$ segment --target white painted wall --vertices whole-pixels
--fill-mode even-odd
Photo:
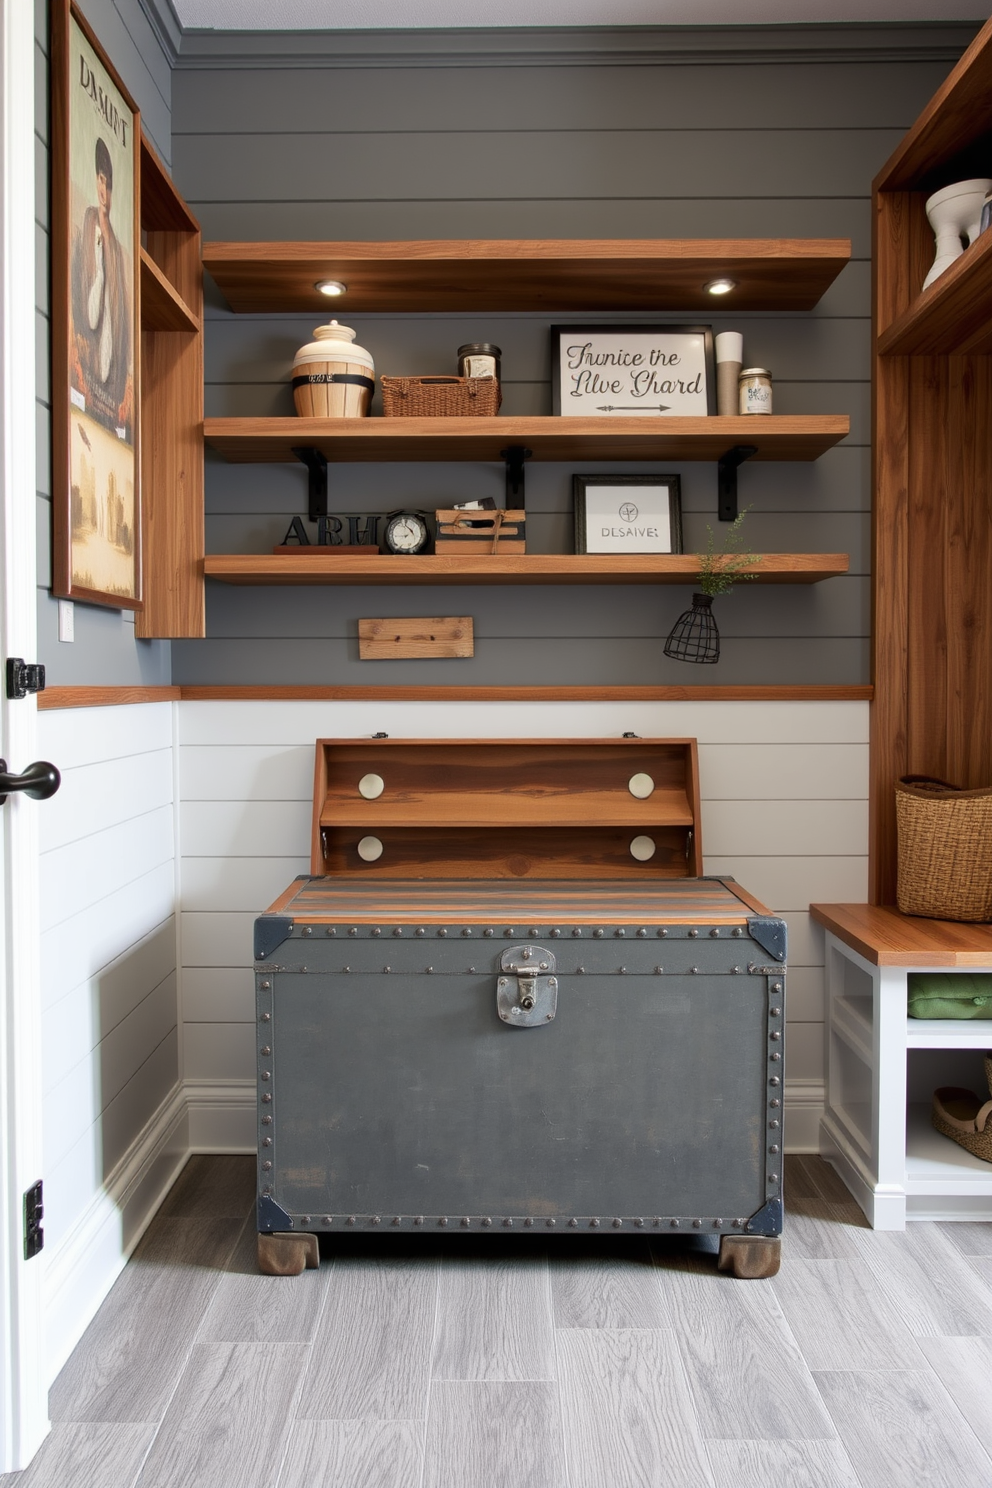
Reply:
[[[787,1144],[790,1150],[815,1150],[823,1095],[823,939],[807,915],[810,901],[864,900],[867,890],[868,703],[853,702],[514,703],[183,702],[180,707],[180,768],[182,924],[181,1022],[193,1149],[254,1148],[254,1055],[252,923],[298,873],[308,872],[314,741],[317,737],[354,737],[383,731],[398,737],[616,736],[629,729],[646,736],[693,736],[699,739],[705,872],[732,875],[788,921],[790,935],[787,1068]]]
[[[41,958],[47,1358],[53,1377],[118,1272],[186,1152],[185,1114],[179,1083],[173,725],[175,704],[160,704],[43,712],[39,716],[40,751],[62,770],[62,788],[39,815],[41,838]]]

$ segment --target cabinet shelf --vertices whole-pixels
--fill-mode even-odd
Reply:
[[[583,418],[559,417],[306,419],[302,418],[208,418],[204,423],[205,442],[232,463],[293,463],[295,447],[311,447],[336,462],[447,461],[498,461],[507,445],[525,445],[537,461],[719,460],[733,445],[756,445],[755,461],[813,461],[849,434],[849,420],[845,415],[757,417],[675,417]]]
[[[200,322],[145,249],[140,249],[141,277],[141,315],[142,329],[150,331],[172,331],[198,333],[200,329]]]
[[[203,563],[206,577],[241,585],[359,585],[380,584],[401,586],[479,584],[674,584],[690,586],[700,568],[698,555],[559,555],[487,556],[334,554],[333,550],[314,547],[287,554],[207,555]],[[846,554],[767,554],[754,566],[755,582],[766,584],[811,584],[848,573],[849,560]]]
[[[992,231],[986,231],[902,314],[879,334],[878,351],[881,356],[937,354],[984,354],[992,351]]]
[[[347,285],[347,293],[335,302],[343,313],[376,312],[530,311],[545,312],[644,310],[649,305],[666,311],[713,310],[715,302],[704,286],[718,276],[733,278],[736,287],[720,304],[732,312],[763,309],[810,310],[850,259],[849,239],[713,240],[472,240],[468,241],[207,243],[203,252],[204,265],[234,311],[244,313],[321,311],[329,302],[314,288],[318,280],[335,279]]]

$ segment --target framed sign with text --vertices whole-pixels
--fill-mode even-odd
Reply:
[[[576,554],[655,554],[678,553],[682,551],[680,480],[677,475],[574,475],[573,492]]]
[[[52,245],[53,593],[69,598],[135,611],[142,607],[139,414],[139,112],[73,0],[53,0],[51,97]]]
[[[710,326],[660,325],[551,326],[552,410],[555,416],[607,417],[658,416],[703,416],[716,413],[713,337]]]

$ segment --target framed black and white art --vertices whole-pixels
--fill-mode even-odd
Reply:
[[[682,549],[680,482],[678,475],[574,475],[573,484],[576,553],[601,554],[653,554],[680,553]]]
[[[704,416],[716,413],[713,335],[710,326],[658,325],[552,326],[551,333],[552,409],[555,416],[614,417]]]

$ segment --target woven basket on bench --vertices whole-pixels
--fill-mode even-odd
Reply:
[[[385,417],[413,417],[496,416],[501,402],[500,384],[496,378],[463,378],[447,376],[423,376],[397,377],[381,376],[383,411]]]
[[[898,849],[897,904],[902,913],[959,921],[975,922],[992,920],[992,788],[964,790],[928,776],[905,776],[896,786]]]

